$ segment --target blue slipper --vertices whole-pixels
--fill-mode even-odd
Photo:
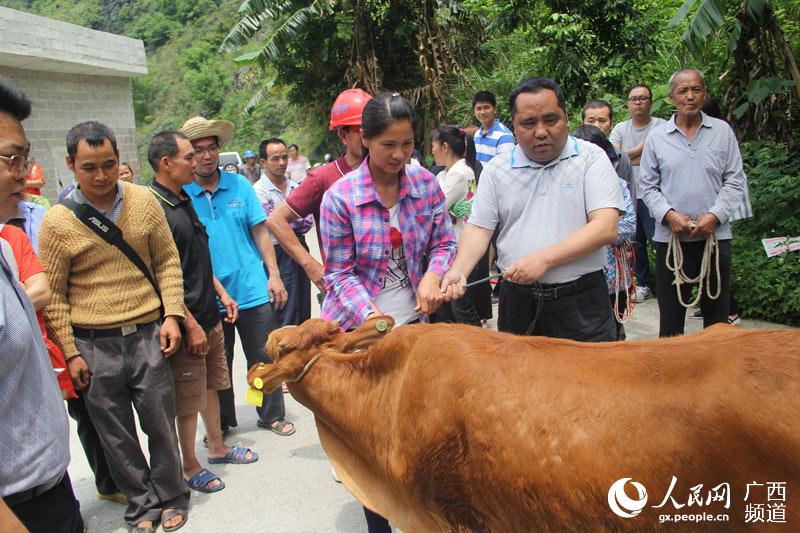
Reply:
[[[215,474],[206,469],[202,469],[185,482],[190,488],[197,491],[205,493],[213,493],[221,490],[225,488],[225,483]],[[220,484],[214,487],[209,488],[208,484],[215,480],[220,480]]]
[[[248,464],[256,462],[258,459],[258,454],[245,447],[237,447],[231,446],[225,456],[221,458],[215,458],[209,457],[207,461],[211,464]],[[251,459],[246,459],[247,452],[251,452]]]

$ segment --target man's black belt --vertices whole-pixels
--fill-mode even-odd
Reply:
[[[86,339],[102,338],[126,336],[141,330],[157,321],[155,321],[143,324],[131,324],[116,328],[106,329],[92,329],[73,326],[73,333],[75,337]]]
[[[27,490],[6,496],[3,499],[8,506],[13,506],[30,501],[47,492],[60,483],[64,476],[64,473],[61,474],[46,482]]]
[[[584,275],[572,281],[559,284],[518,284],[510,282],[502,282],[507,284],[516,292],[537,299],[548,301],[554,300],[578,293],[595,286],[600,283],[605,284],[605,277],[602,271],[598,270]]]

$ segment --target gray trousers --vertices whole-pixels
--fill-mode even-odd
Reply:
[[[127,336],[88,339],[76,337],[75,342],[91,373],[90,385],[85,393],[86,406],[99,435],[114,481],[129,500],[124,519],[131,525],[147,520],[159,520],[163,508],[188,509],[189,492],[184,483],[175,425],[175,402],[174,383],[170,365],[161,351],[159,336],[161,321],[156,321]],[[136,411],[141,428],[148,437],[150,460],[149,466],[141,449],[135,425],[132,406]]]

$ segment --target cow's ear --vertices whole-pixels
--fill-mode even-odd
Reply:
[[[394,325],[394,321],[392,317],[387,315],[381,315],[370,319],[366,321],[360,326],[352,331],[342,336],[343,341],[339,349],[345,353],[367,348],[382,338],[389,333]]]
[[[274,352],[280,356],[284,356],[296,350],[304,350],[331,341],[340,331],[340,327],[338,322],[331,322],[318,319],[309,319],[299,326],[287,329],[283,328],[270,334],[271,342],[274,334],[275,339],[272,344],[268,343],[268,347],[271,349],[270,356]],[[275,334],[281,332],[280,336]]]

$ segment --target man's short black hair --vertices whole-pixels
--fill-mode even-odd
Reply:
[[[613,110],[611,106],[607,101],[600,99],[589,100],[582,110],[582,120],[586,119],[585,118],[586,112],[589,109],[595,109],[608,108],[609,112],[609,119],[613,122]]]
[[[177,142],[178,138],[189,140],[182,132],[169,130],[156,133],[151,140],[148,150],[148,162],[155,172],[158,172],[160,160],[164,157],[174,158],[178,154],[179,150]]]
[[[516,100],[519,95],[523,93],[537,93],[543,90],[550,90],[554,92],[557,98],[558,106],[567,114],[564,95],[559,84],[551,79],[543,77],[538,77],[523,81],[514,89],[509,98],[509,107],[512,118],[516,112]]]
[[[68,133],[66,138],[68,157],[74,161],[80,140],[85,140],[91,147],[98,147],[102,145],[105,139],[108,139],[117,157],[119,156],[115,135],[109,127],[99,122],[93,121],[88,121],[75,125]]]
[[[626,98],[629,94],[630,96],[631,91],[637,88],[643,88],[647,90],[649,98],[652,100],[652,91],[650,87],[646,84],[642,83],[635,83],[630,86],[626,94]]]
[[[261,141],[259,148],[259,159],[267,159],[267,146],[271,144],[281,144],[286,146],[286,143],[281,139],[276,137],[272,137]]]
[[[473,96],[472,103],[473,108],[477,103],[482,102],[488,103],[495,107],[496,107],[496,98],[494,94],[488,91],[479,91]]]
[[[31,102],[11,81],[4,77],[0,77],[0,112],[7,113],[11,115],[21,122],[30,116],[32,108]]]
[[[292,144],[287,147],[287,149],[295,148],[299,153],[299,146],[296,144]]]

